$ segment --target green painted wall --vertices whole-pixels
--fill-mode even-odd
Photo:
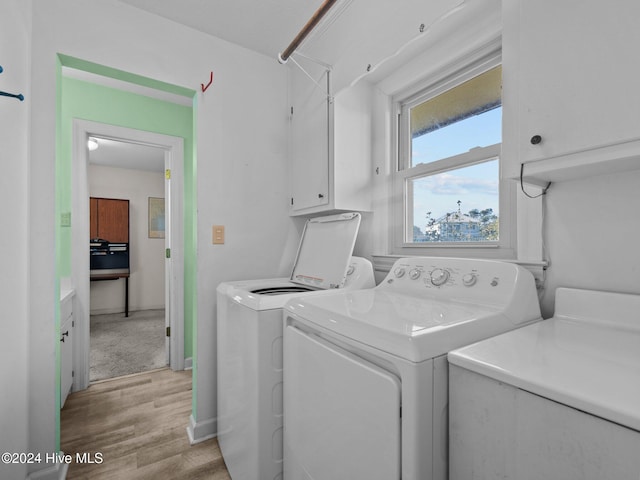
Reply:
[[[194,123],[193,108],[156,99],[67,77],[60,77],[61,89],[61,100],[59,104],[59,144],[56,169],[56,209],[58,221],[57,265],[58,277],[65,277],[71,275],[71,259],[73,254],[86,254],[71,251],[71,228],[60,226],[60,214],[71,211],[72,199],[71,169],[72,165],[72,125],[75,118],[180,137],[184,138],[184,246],[185,250],[184,269],[184,299],[185,303],[184,322],[184,353],[187,358],[193,356],[193,334],[196,312],[196,188],[195,174],[196,167],[193,132]]]

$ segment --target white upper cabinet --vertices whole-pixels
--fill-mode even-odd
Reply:
[[[341,210],[367,211],[371,209],[371,122],[372,88],[364,81],[341,91],[335,98],[330,95],[330,75],[324,67],[308,62],[303,66],[310,77],[295,66],[291,69],[291,194],[290,215],[302,215]]]
[[[372,84],[379,81],[382,76],[392,74],[407,57],[419,55],[427,43],[433,45],[440,39],[446,37],[445,26],[464,18],[468,2],[457,0],[405,0],[398,2],[383,0],[349,0],[337,3],[289,60],[290,78],[289,88],[291,105],[290,155],[292,178],[290,215],[302,215],[339,210],[353,210],[366,211],[371,209],[371,184],[373,176],[371,156],[372,141],[371,134],[373,94]],[[473,4],[492,4],[497,0],[475,0]],[[306,72],[293,63],[299,63]]]
[[[542,0],[536,1],[510,0],[503,2],[503,159],[506,178],[519,178],[522,164],[524,179],[541,185],[549,181],[559,181],[640,167],[640,64],[637,60],[637,50],[640,43],[640,29],[637,25],[640,14],[640,3],[632,0],[609,2],[569,0]]]

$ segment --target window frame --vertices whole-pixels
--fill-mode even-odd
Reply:
[[[464,153],[411,167],[410,109],[455,87],[503,63],[500,49],[473,58],[444,70],[438,78],[429,78],[394,96],[392,113],[394,117],[392,134],[395,154],[392,158],[392,176],[391,237],[390,242],[392,254],[403,255],[460,256],[513,259],[516,257],[516,205],[517,200],[515,183],[502,178],[501,143],[473,149]],[[498,241],[478,242],[409,242],[407,236],[413,232],[413,220],[408,221],[412,208],[413,196],[410,190],[410,180],[454,170],[483,163],[496,158],[499,162],[499,203],[500,233]]]

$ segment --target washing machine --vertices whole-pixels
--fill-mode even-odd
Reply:
[[[284,308],[284,471],[286,480],[393,480],[447,480],[448,375],[447,351],[541,320],[533,275],[515,264],[481,260],[417,257],[398,259],[382,283],[372,289],[293,299]]]
[[[338,290],[372,288],[375,284],[372,263],[363,258],[351,256],[360,222],[360,214],[349,213],[311,219],[306,223],[290,277],[220,283],[217,289],[218,442],[231,477],[235,480],[268,480],[282,478],[282,307],[292,297],[321,295]]]
[[[556,291],[554,317],[544,321],[449,353],[451,394],[450,457],[451,478],[503,479],[532,480],[536,479],[633,480],[640,478],[640,306],[640,295],[561,288]]]

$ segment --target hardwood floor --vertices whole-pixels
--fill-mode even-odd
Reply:
[[[181,479],[198,480],[202,479],[221,480],[230,479],[215,438],[190,447],[186,431],[191,411],[191,371],[173,372],[169,368],[94,383],[87,390],[70,394],[61,413],[61,451],[73,456],[66,479],[149,479],[160,480]],[[102,463],[76,463],[76,453],[97,461],[99,452],[103,459]]]

